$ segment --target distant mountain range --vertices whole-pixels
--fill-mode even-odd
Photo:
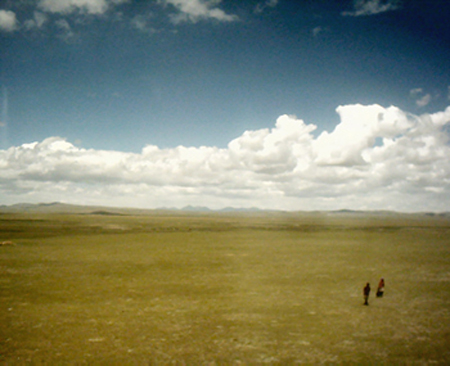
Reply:
[[[227,207],[217,210],[213,210],[207,207],[201,206],[193,206],[189,205],[179,209],[182,211],[204,212],[253,212],[257,212],[266,211],[255,207],[247,208],[239,208]]]
[[[195,212],[199,213],[216,212],[260,212],[265,211],[254,207],[250,208],[238,208],[228,207],[218,210],[213,210],[207,207],[199,206],[186,206],[180,209],[178,208],[169,208],[163,207],[155,209],[148,209],[126,208],[116,207],[94,206],[75,205],[58,202],[53,202],[49,203],[40,203],[38,204],[22,203],[10,205],[0,205],[0,213],[56,213],[79,214],[113,215],[119,215],[148,214],[166,212]]]
[[[234,212],[251,213],[282,213],[287,211],[273,210],[264,210],[256,207],[242,208],[226,207],[218,210],[214,210],[203,206],[193,206],[189,205],[182,208],[168,208],[164,207],[155,209],[146,209],[94,206],[75,205],[58,202],[53,202],[49,203],[41,203],[37,204],[23,203],[8,205],[0,205],[0,214],[13,213],[34,213],[49,214],[53,213],[66,214],[82,214],[105,215],[137,215],[156,214],[197,213],[230,213]],[[362,215],[379,216],[408,215],[421,215],[429,217],[450,217],[450,212],[443,212],[439,213],[431,212],[420,212],[407,214],[397,212],[380,210],[372,211],[341,209],[343,210],[323,211],[296,211],[299,212],[306,212],[310,213],[345,216],[358,216]]]

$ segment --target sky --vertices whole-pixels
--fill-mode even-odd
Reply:
[[[0,204],[55,202],[144,208],[204,206],[214,209],[233,207],[285,210],[392,210],[404,212],[450,211],[450,1],[444,0],[221,0],[0,0]]]

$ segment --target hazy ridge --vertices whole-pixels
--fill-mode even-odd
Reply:
[[[181,214],[246,213],[263,214],[270,213],[274,214],[279,213],[292,213],[321,214],[343,216],[422,216],[432,217],[434,216],[443,217],[450,217],[450,212],[420,212],[408,213],[385,210],[356,210],[346,209],[327,211],[309,211],[305,210],[291,211],[260,209],[256,207],[245,208],[227,207],[216,210],[201,206],[186,206],[182,208],[164,207],[152,209],[145,209],[121,207],[78,205],[70,204],[59,202],[33,204],[29,203],[21,203],[10,205],[0,205],[0,214],[12,213],[61,214],[82,214],[105,215],[144,215],[167,214],[176,213]]]

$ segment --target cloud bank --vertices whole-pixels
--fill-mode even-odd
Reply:
[[[55,15],[59,17],[67,17],[73,15],[82,17],[87,15],[92,16],[97,16],[104,19],[106,13],[119,9],[120,5],[133,2],[130,0],[37,0],[33,2],[25,2],[19,4],[21,9],[33,7],[33,18],[19,21],[15,12],[11,10],[4,9],[0,9],[0,32],[13,32],[22,29],[30,31],[42,28],[49,20],[51,15]],[[155,5],[164,7],[171,10],[167,17],[174,25],[185,22],[196,23],[201,20],[214,20],[222,22],[238,21],[238,16],[232,14],[228,14],[219,7],[221,0],[157,0]],[[143,13],[141,15],[132,19],[131,23],[134,28],[141,31],[153,33],[154,29],[148,26]],[[274,7],[278,0],[269,0],[265,6]],[[62,39],[67,40],[67,33],[63,33]],[[116,16],[122,17],[124,13],[116,12]],[[56,22],[64,21],[68,20],[59,18]],[[82,24],[82,20],[77,22]]]
[[[190,204],[220,208],[226,206],[297,210],[334,209],[346,208],[359,209],[390,209],[400,211],[447,211],[450,206],[450,151],[448,129],[450,118],[450,106],[443,112],[415,116],[393,106],[386,108],[379,105],[347,105],[336,108],[341,120],[332,132],[324,132],[314,137],[315,126],[293,116],[283,115],[278,118],[273,128],[245,132],[222,149],[215,147],[179,147],[167,149],[148,144],[139,154],[78,148],[63,138],[54,137],[0,151],[0,193],[3,203],[63,201],[67,203],[138,207],[180,207]]]
[[[178,10],[178,14],[172,17],[177,22],[189,20],[195,22],[201,19],[214,19],[222,21],[229,21],[236,20],[236,16],[227,14],[216,6],[220,3],[220,0],[158,0],[158,3],[173,6]],[[91,14],[103,14],[107,11],[115,6],[125,3],[132,2],[129,0],[40,0],[37,5],[41,10],[52,13],[59,13],[66,14],[74,12],[79,12]]]

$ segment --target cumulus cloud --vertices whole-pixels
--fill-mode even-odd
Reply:
[[[0,194],[12,203],[20,201],[37,202],[58,200],[73,203],[119,205],[142,207],[180,207],[188,204],[205,205],[215,208],[227,206],[301,210],[349,208],[358,209],[392,209],[400,211],[447,211],[450,203],[450,176],[448,126],[450,122],[450,107],[439,113],[416,116],[392,106],[387,108],[377,105],[348,105],[336,108],[341,120],[332,132],[325,131],[314,138],[315,126],[293,116],[283,115],[278,118],[273,128],[245,132],[228,144],[227,148],[207,147],[182,147],[163,149],[149,144],[139,153],[130,153],[79,148],[62,138],[52,137],[43,141],[0,150]]]
[[[12,32],[18,29],[18,22],[16,16],[16,15],[13,11],[7,10],[0,10],[0,31],[11,32]]]
[[[57,14],[61,18],[56,22],[57,28],[62,29],[60,20],[67,20],[69,15],[81,16],[90,15],[103,15],[109,12],[109,14],[120,5],[131,2],[131,0],[35,0],[31,1],[25,1],[19,5],[24,9],[30,7],[34,10],[32,19],[26,19],[19,22],[16,18],[16,13],[10,10],[0,10],[0,31],[11,32],[20,29],[31,31],[42,28],[51,18],[53,14]],[[222,0],[156,0],[154,6],[163,6],[167,11],[170,22],[176,24],[187,22],[195,23],[201,20],[210,19],[214,19],[223,22],[227,22],[234,21],[238,19],[237,15],[228,14],[223,10],[218,7]],[[159,32],[149,21],[152,15],[140,14],[129,20],[132,27],[143,32],[152,34]],[[73,40],[72,33],[68,31],[62,35],[58,37],[66,40]],[[124,16],[122,12],[118,11],[114,15],[116,20],[124,20]],[[275,0],[268,0],[266,6],[275,6],[277,1]],[[77,20],[77,24],[83,24],[83,22]],[[19,27],[19,23],[23,23],[23,27]]]
[[[354,0],[353,9],[352,11],[345,11],[341,13],[344,16],[366,16],[373,15],[390,11],[395,10],[399,8],[399,0],[390,0],[386,1],[378,0]]]
[[[220,3],[220,0],[158,0],[162,3],[174,6],[179,12],[178,14],[171,16],[172,20],[175,24],[187,21],[196,22],[202,19],[213,19],[221,21],[232,21],[237,20],[237,16],[228,14],[216,6]]]
[[[79,11],[84,12],[90,14],[103,14],[108,10],[110,6],[116,5],[122,3],[128,2],[130,0],[40,0],[38,3],[39,8],[46,12],[57,13],[62,13],[67,14],[75,11]]]

